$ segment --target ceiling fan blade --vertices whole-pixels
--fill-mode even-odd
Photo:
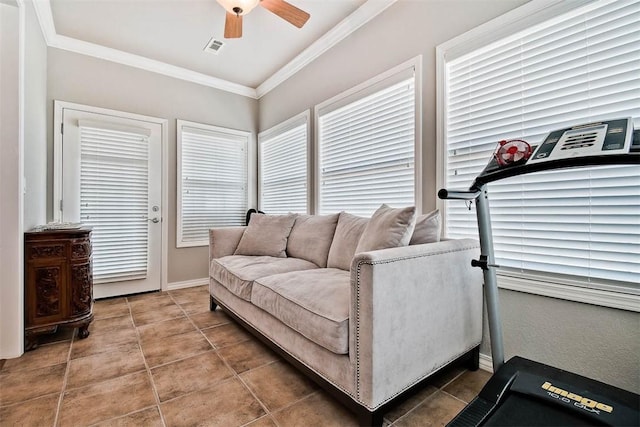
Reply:
[[[261,0],[260,5],[285,20],[297,27],[301,29],[310,17],[310,14],[294,6],[283,0]]]
[[[227,12],[226,15],[224,35],[225,38],[240,38],[242,35],[242,27],[243,19],[242,15],[238,15],[231,13]]]

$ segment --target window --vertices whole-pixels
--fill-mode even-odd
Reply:
[[[244,225],[246,212],[248,208],[248,158],[247,153],[250,133],[246,132],[177,120],[178,136],[178,195],[177,247],[208,245],[208,230],[212,227],[219,227]]]
[[[403,65],[380,77],[374,82],[368,82],[346,93],[317,106],[318,156],[317,188],[318,192],[318,214],[326,214],[345,210],[357,215],[370,216],[383,202],[396,207],[417,205],[416,177],[419,170],[416,166],[419,133],[416,119],[418,100],[415,79],[416,59],[410,66]]]
[[[633,117],[637,128],[640,123],[640,1],[619,1],[581,2],[581,8],[562,1],[538,14],[522,18],[518,23],[521,31],[478,46],[471,36],[459,38],[438,48],[440,64],[444,73],[441,109],[443,116],[441,132],[445,187],[453,189],[466,189],[486,164],[497,142],[502,139],[521,138],[533,145],[540,144],[547,133],[567,126],[620,117]],[[640,278],[640,176],[636,165],[551,171],[516,177],[490,184],[489,189],[496,260],[506,274],[544,276],[590,283],[592,287],[611,289],[612,285],[637,284]],[[475,215],[462,202],[446,203],[446,233],[448,237],[478,236]],[[523,26],[523,20],[538,20],[533,24]],[[484,27],[482,35],[491,32]]]
[[[308,184],[309,180],[308,167],[309,125],[309,112],[307,111],[285,122],[259,134],[258,138],[259,148],[259,156],[260,209],[269,214],[285,214],[289,212],[302,213],[308,213]]]

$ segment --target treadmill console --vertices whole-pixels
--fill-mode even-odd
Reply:
[[[527,162],[531,164],[563,159],[590,156],[618,154],[624,154],[629,152],[633,136],[633,122],[632,118],[621,119],[585,124],[555,131],[549,134]]]
[[[613,164],[640,164],[640,130],[633,130],[633,118],[624,118],[578,125],[550,132],[540,145],[530,147],[528,143],[522,140],[500,141],[488,164],[475,180],[471,187],[477,189],[484,184],[512,176],[552,169]]]

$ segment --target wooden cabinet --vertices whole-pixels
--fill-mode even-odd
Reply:
[[[37,348],[37,335],[45,333],[53,333],[60,327],[79,327],[78,337],[85,338],[89,335],[88,327],[93,318],[93,291],[91,229],[86,227],[72,229],[66,229],[25,232],[25,351]]]

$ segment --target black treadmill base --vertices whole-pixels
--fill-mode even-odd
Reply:
[[[523,358],[515,357],[506,363],[491,378],[476,398],[447,425],[449,426],[582,426],[640,426],[640,396],[607,384]]]

